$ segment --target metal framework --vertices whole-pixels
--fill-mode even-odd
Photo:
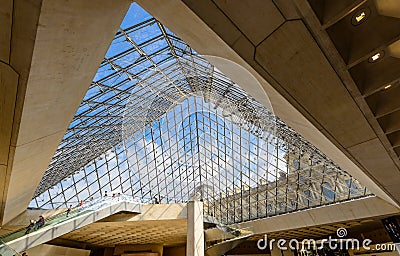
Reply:
[[[31,207],[57,208],[102,195],[105,191],[123,193],[163,203],[185,202],[195,197],[203,200],[206,214],[226,223],[234,223],[366,196],[370,193],[356,180],[343,171],[322,153],[256,101],[241,88],[214,67],[155,19],[150,18],[119,29],[91,85],[55,154],[31,202]],[[136,13],[147,15],[134,3],[125,20]]]

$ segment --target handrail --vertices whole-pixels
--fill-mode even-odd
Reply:
[[[120,195],[115,197],[103,197],[88,201],[87,201],[81,206],[77,207],[73,209],[69,212],[67,218],[67,210],[53,215],[47,218],[44,225],[37,229],[36,230],[36,225],[28,234],[26,233],[27,227],[21,228],[8,233],[4,234],[0,236],[0,242],[5,243],[9,242],[13,240],[38,231],[43,228],[49,226],[57,224],[78,216],[88,212],[97,210],[109,205],[123,201],[128,201],[137,203],[142,204],[141,200],[130,196],[124,195]]]
[[[16,251],[12,248],[6,244],[4,242],[0,241],[0,255],[3,256],[21,256],[21,254]]]

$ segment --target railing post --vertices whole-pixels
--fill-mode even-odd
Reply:
[[[204,246],[204,238],[203,215],[203,202],[199,201],[192,201],[187,203],[187,235],[186,256],[204,256],[205,247]]]

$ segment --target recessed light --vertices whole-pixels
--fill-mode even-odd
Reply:
[[[369,8],[363,8],[357,11],[356,11],[352,17],[351,21],[352,25],[356,26],[361,24],[367,20],[371,12]]]
[[[362,21],[366,16],[366,14],[364,11],[359,14],[360,15],[355,16],[355,18],[358,23]]]
[[[371,64],[372,63],[376,62],[383,58],[384,54],[384,52],[382,51],[379,52],[377,52],[372,55],[368,60]]]
[[[386,85],[384,88],[385,90],[389,89],[392,85],[390,84]]]
[[[373,61],[377,61],[381,56],[381,54],[380,53],[376,53],[376,54],[371,57],[371,58]]]

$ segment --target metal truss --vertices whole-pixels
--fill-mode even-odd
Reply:
[[[370,194],[364,187],[283,122],[156,20],[152,18],[129,27],[119,29],[91,85],[56,152],[31,202],[31,207],[59,208],[92,197],[101,196],[105,191],[123,193],[163,203],[184,202],[195,198],[204,200],[205,213],[227,223],[234,223],[361,197]]]

